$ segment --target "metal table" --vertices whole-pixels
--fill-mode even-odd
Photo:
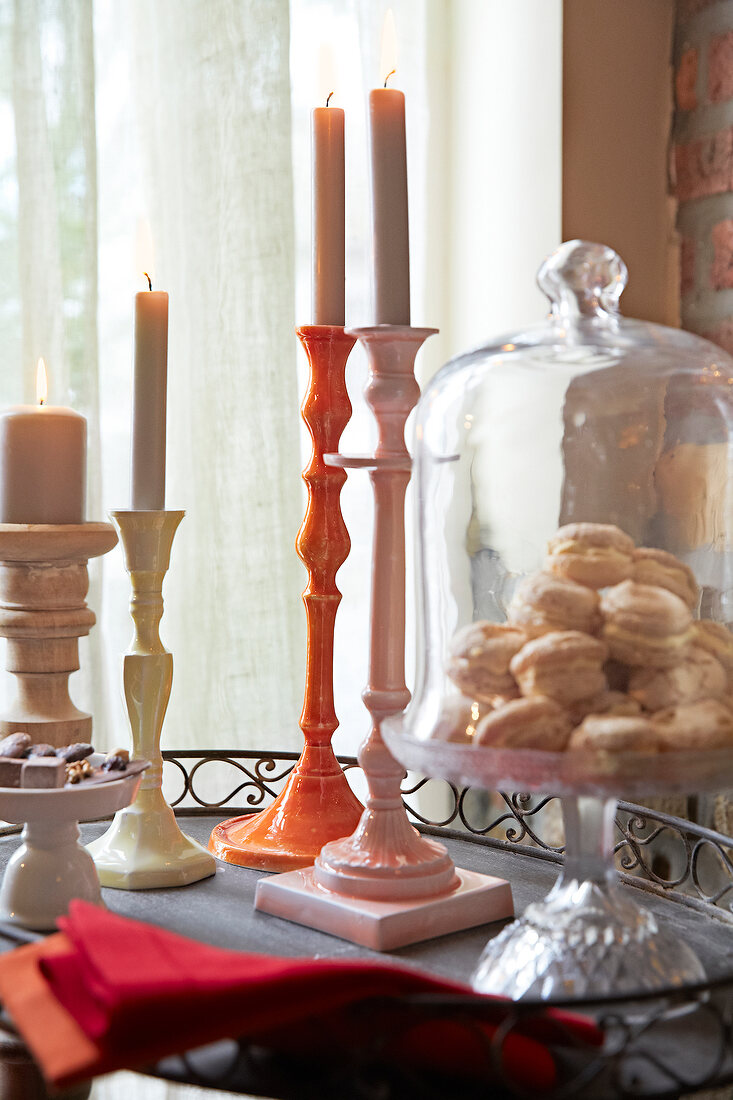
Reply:
[[[608,1035],[602,1051],[570,1050],[561,1059],[560,1085],[552,1096],[675,1096],[733,1081],[733,885],[732,840],[682,820],[623,804],[619,818],[618,861],[631,887],[646,891],[645,904],[693,946],[706,966],[708,980],[704,986],[639,997],[570,1002],[570,1008],[593,1016]],[[229,1041],[159,1063],[151,1072],[167,1078],[220,1089],[274,1097],[382,1100],[452,1096],[451,1081],[380,1063],[378,1045],[327,1065],[309,1064],[301,1059],[273,1059],[267,1050]],[[105,890],[105,901],[114,912],[148,921],[217,946],[292,956],[382,958],[386,956],[255,911],[252,904],[260,872],[221,863],[215,877],[181,889],[133,892]],[[450,808],[438,825],[425,822],[414,801],[425,781],[406,788],[406,803],[422,827],[442,838],[457,865],[510,879],[517,912],[547,893],[557,874],[561,854],[543,841],[538,821],[548,801],[503,795],[499,812],[468,791],[452,791]],[[180,791],[174,796],[186,832],[204,843],[217,820],[265,805],[285,780],[297,754],[167,752],[168,770],[180,777]],[[486,940],[503,926],[497,923],[389,952],[390,957],[450,978],[468,980]],[[546,1006],[519,1002],[495,1041],[497,1076],[491,1081],[491,1097],[523,1095],[516,1083],[500,1077],[498,1050],[503,1035],[546,1010]],[[420,1020],[448,1010],[464,1027],[475,1030],[477,1013],[457,999],[416,999],[409,1006]],[[200,792],[203,775],[231,771],[232,782],[221,807],[214,811]],[[487,1082],[473,1084],[463,1079],[460,1086],[461,1097],[487,1096]],[[0,868],[4,866],[18,840],[16,834],[0,838]],[[107,827],[103,824],[83,825],[83,840],[91,840]]]

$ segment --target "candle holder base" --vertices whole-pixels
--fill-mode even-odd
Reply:
[[[101,885],[117,889],[140,890],[184,886],[214,875],[216,868],[214,860],[204,847],[180,832],[172,809],[165,801],[160,790],[141,790],[134,804],[118,812],[106,834],[86,847],[94,860]]]
[[[258,882],[254,907],[263,912],[290,920],[375,950],[386,951],[489,922],[510,918],[513,914],[511,888],[506,881],[466,870],[456,871],[454,888],[437,896],[392,900],[380,900],[349,896],[324,889],[316,879],[313,867],[271,877]]]
[[[85,601],[88,588],[88,559],[105,554],[115,546],[118,537],[109,523],[63,524],[0,524],[0,634],[7,639],[6,668],[16,677],[16,696],[0,719],[0,735],[18,731],[28,733],[35,743],[46,742],[58,747],[76,741],[92,741],[92,717],[74,705],[68,694],[68,676],[79,667],[78,638],[88,634],[96,617]]]
[[[362,806],[351,790],[330,745],[311,746],[305,748],[283,791],[267,809],[256,814],[234,818],[217,825],[212,832],[209,843],[210,851],[227,862],[260,870],[284,872],[311,865],[325,843],[347,835],[361,816]]]

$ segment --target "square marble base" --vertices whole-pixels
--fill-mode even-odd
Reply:
[[[313,879],[313,867],[265,877],[257,884],[255,909],[317,929],[375,950],[388,950],[482,924],[513,917],[513,904],[510,884],[505,880],[457,868],[459,886],[450,893],[437,897],[396,902],[367,900],[339,895],[320,886]]]

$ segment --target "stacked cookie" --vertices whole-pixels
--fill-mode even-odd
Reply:
[[[591,750],[648,752],[733,747],[733,634],[719,623],[692,619],[700,597],[693,571],[667,551],[637,546],[621,529],[610,525],[579,523],[562,527],[550,541],[543,570],[526,578],[515,591],[505,623],[474,622],[458,631],[452,640],[447,672],[462,694],[449,700],[433,734],[435,738],[495,747],[559,751]]]

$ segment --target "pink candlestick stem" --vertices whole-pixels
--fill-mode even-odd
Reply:
[[[356,831],[350,837],[325,845],[314,866],[314,881],[331,891],[369,899],[398,899],[430,896],[450,891],[458,885],[454,866],[443,846],[420,835],[407,819],[400,791],[404,770],[385,746],[379,729],[382,719],[405,708],[411,696],[405,684],[404,660],[405,616],[405,557],[404,502],[412,465],[404,440],[405,421],[419,397],[419,387],[414,377],[414,360],[419,347],[435,330],[396,326],[377,326],[353,331],[366,348],[369,361],[369,377],[364,395],[375,416],[379,432],[375,458],[369,462],[375,509],[372,580],[369,681],[362,697],[372,719],[372,728],[360,750],[359,760],[368,781],[369,799]],[[350,466],[349,458],[339,458],[339,465]]]

